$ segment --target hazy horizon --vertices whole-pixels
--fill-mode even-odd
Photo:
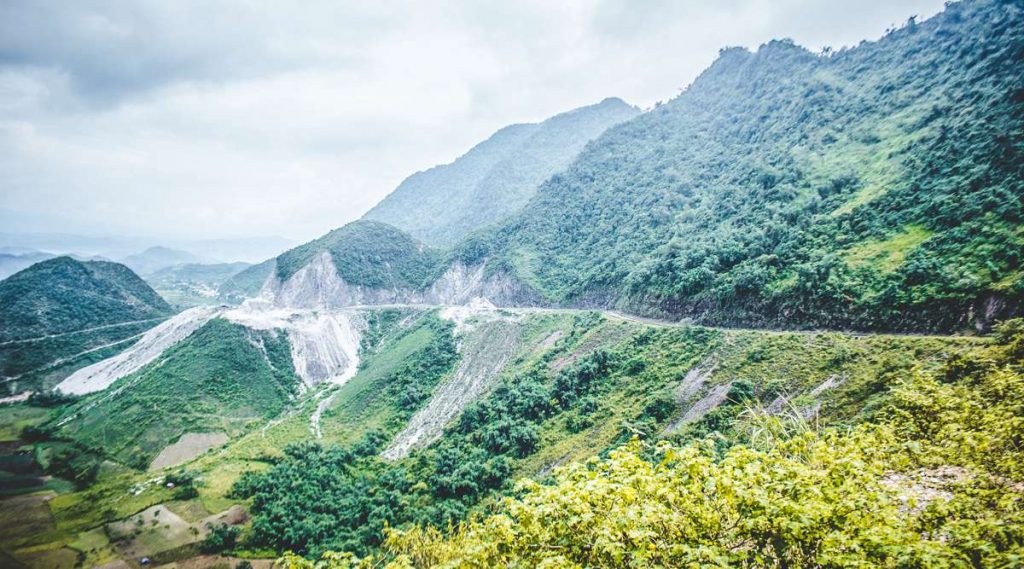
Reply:
[[[276,235],[304,242],[359,217],[410,174],[452,160],[506,124],[532,122],[613,96],[644,109],[673,97],[715,59],[719,48],[736,45],[754,49],[771,39],[789,38],[813,51],[873,40],[911,16],[928,17],[942,9],[942,0],[845,2],[823,5],[801,0],[769,3],[739,0],[708,5],[651,0],[639,3],[611,0],[550,6],[540,3],[483,7],[473,3],[403,3],[380,6],[311,4],[298,11],[286,6],[148,2],[127,6],[108,2],[8,4],[0,7],[0,219],[5,233],[69,233],[171,241]]]

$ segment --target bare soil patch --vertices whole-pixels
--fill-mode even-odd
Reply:
[[[185,463],[197,457],[208,450],[222,445],[229,440],[228,436],[220,431],[213,433],[186,433],[176,442],[164,448],[154,459],[149,468],[151,472],[160,469]]]

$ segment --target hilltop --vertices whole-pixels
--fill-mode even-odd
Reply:
[[[124,341],[155,325],[172,313],[171,308],[153,289],[124,265],[102,261],[78,261],[68,257],[59,257],[37,263],[0,282],[0,359],[4,377],[13,378],[34,372],[43,372],[47,366],[65,362],[80,355],[93,357],[106,346]],[[25,378],[21,386],[28,387],[37,379]],[[7,383],[9,390],[15,390],[15,384]]]

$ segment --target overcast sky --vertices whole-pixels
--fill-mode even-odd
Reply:
[[[303,241],[359,217],[410,173],[451,160],[505,124],[533,121],[614,95],[645,108],[674,96],[714,60],[720,47],[740,45],[753,49],[770,39],[788,37],[813,50],[878,38],[887,28],[912,16],[928,17],[941,9],[943,0],[630,0],[503,2],[188,1],[0,0],[0,232],[67,232],[184,238],[209,238],[276,234]]]

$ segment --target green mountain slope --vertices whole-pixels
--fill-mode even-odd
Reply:
[[[1019,3],[984,0],[952,4],[932,20],[910,23],[878,40],[828,55],[815,55],[787,41],[772,41],[753,53],[737,48],[723,50],[718,60],[677,98],[609,131],[589,145],[568,169],[541,186],[532,202],[497,234],[495,246],[503,264],[550,299],[567,303],[596,303],[723,324],[921,330],[987,326],[995,318],[1020,312],[1022,292],[1024,163],[1024,76],[1024,14]]]
[[[246,329],[222,319],[214,319],[141,370],[119,380],[107,390],[90,397],[68,411],[69,418],[59,433],[129,465],[145,468],[160,451],[187,433],[223,433],[229,436],[238,436],[254,424],[266,421],[280,414],[289,400],[298,393],[299,380],[292,366],[289,343],[284,334]]]
[[[407,530],[414,521],[441,525],[487,509],[499,497],[510,494],[519,477],[546,478],[553,468],[600,455],[636,436],[723,448],[752,435],[751,410],[772,411],[780,422],[799,412],[812,425],[843,426],[876,420],[898,391],[920,371],[950,379],[977,372],[993,360],[991,339],[745,331],[658,324],[575,310],[483,312],[459,321],[457,336],[438,310],[367,309],[360,372],[340,388],[326,386],[278,408],[280,384],[252,348],[253,333],[218,319],[151,365],[105,392],[80,401],[56,415],[83,414],[54,433],[103,449],[118,459],[140,467],[184,433],[224,432],[236,437],[217,452],[202,454],[184,466],[197,481],[198,498],[184,497],[152,481],[154,474],[107,468],[90,488],[59,495],[48,503],[58,530],[13,533],[0,539],[0,548],[10,551],[29,546],[57,547],[83,539],[95,528],[158,504],[200,518],[243,502],[253,517],[241,548],[251,553],[291,549],[316,554],[329,548],[371,553],[382,542],[384,523]],[[444,429],[441,438],[391,462],[378,457],[414,415],[429,407],[463,369],[480,369],[471,362],[478,339],[495,335],[493,324],[515,327],[510,357],[486,390]],[[278,370],[288,370],[287,344],[266,347]],[[39,442],[40,449],[63,442]],[[258,419],[257,406],[269,412]]]
[[[364,219],[383,222],[405,230],[418,239],[435,246],[450,246],[476,229],[501,221],[517,211],[532,197],[538,185],[570,163],[588,142],[610,127],[634,117],[639,111],[618,99],[610,98],[600,103],[557,115],[537,124],[517,124],[502,129],[450,164],[436,167],[410,176],[379,204],[365,215]]]
[[[283,253],[276,260],[277,275],[283,280],[289,278],[323,252],[329,252],[339,275],[346,283],[373,288],[386,288],[403,287],[417,289],[428,285],[437,275],[442,256],[437,250],[429,248],[395,227],[380,222],[360,220],[334,230],[323,237]]]
[[[362,566],[408,567],[537,566],[580,567],[1019,567],[1024,533],[1020,507],[1024,494],[1019,425],[1024,412],[1024,383],[1021,376],[1021,320],[1000,328],[1000,345],[969,366],[953,362],[940,374],[919,373],[894,387],[873,422],[850,429],[822,429],[795,414],[777,416],[748,407],[741,416],[742,433],[726,438],[717,433],[689,444],[651,444],[637,439],[601,458],[559,469],[550,483],[521,482],[516,497],[499,503],[487,514],[448,531],[413,527],[389,531],[383,554],[363,560]],[[284,565],[302,568],[302,559]]]
[[[79,365],[105,353],[101,347],[126,340],[153,326],[172,312],[170,307],[152,288],[125,266],[110,262],[96,261],[80,262],[65,256],[38,263],[0,282],[0,373],[9,378],[25,376],[20,383],[5,383],[9,390],[24,390],[35,386],[47,372],[47,366],[72,364],[84,357]],[[55,383],[53,377],[43,381],[48,385]]]
[[[411,389],[432,374],[407,370],[444,368],[444,351],[431,348],[429,328],[415,326],[385,342],[375,356],[369,357],[358,375],[341,388],[321,420],[326,445],[299,444],[288,448],[264,475],[242,477],[236,492],[253,499],[254,528],[249,547],[287,549],[316,554],[328,548],[366,553],[382,539],[385,520],[394,528],[413,522],[445,527],[513,489],[513,481],[522,476],[546,476],[553,467],[586,459],[623,444],[633,436],[680,441],[740,436],[743,411],[753,406],[769,407],[780,397],[788,398],[781,414],[797,410],[822,425],[857,423],[871,417],[889,396],[891,389],[920,369],[940,370],[950,354],[974,355],[988,346],[986,340],[723,331],[692,327],[658,326],[578,311],[552,311],[508,320],[520,329],[513,357],[484,397],[471,404],[445,429],[441,439],[394,462],[378,458],[402,424],[394,421],[428,405],[422,389]],[[278,447],[303,440],[302,417],[292,426],[282,424],[251,440],[252,448],[235,445],[227,452],[237,460],[249,456],[250,467],[269,452],[264,441],[273,440]],[[459,342],[464,347],[473,343],[474,334],[492,334],[491,328],[473,322]],[[215,472],[237,472],[236,466],[204,462]],[[466,364],[467,352],[463,348],[457,368]],[[430,395],[441,394],[448,375]],[[417,393],[410,407],[403,394]]]

